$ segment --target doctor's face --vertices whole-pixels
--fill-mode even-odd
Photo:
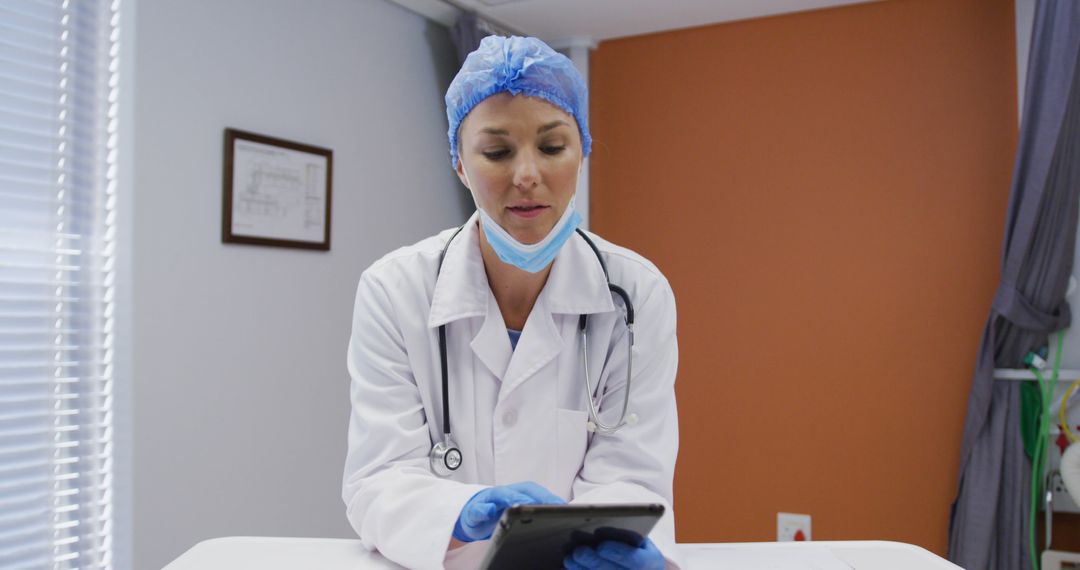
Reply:
[[[551,230],[565,211],[576,189],[576,183],[582,160],[580,133],[573,117],[542,99],[502,92],[485,99],[472,110],[461,124],[457,174],[464,184],[469,187],[479,206],[518,241],[526,244],[537,243]]]

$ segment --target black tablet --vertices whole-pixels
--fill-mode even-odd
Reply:
[[[594,546],[605,540],[616,540],[636,546],[640,545],[665,511],[662,504],[611,504],[607,505],[526,505],[510,507],[503,513],[480,568],[487,570],[522,569],[553,570],[562,568],[562,561],[573,549],[582,544]]]

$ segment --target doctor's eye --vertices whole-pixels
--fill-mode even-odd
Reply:
[[[560,146],[549,145],[541,147],[541,151],[549,155],[554,155],[558,154],[566,149],[566,145]]]
[[[507,149],[498,149],[500,150],[483,151],[482,153],[488,160],[495,161],[499,160],[509,155],[510,151]]]

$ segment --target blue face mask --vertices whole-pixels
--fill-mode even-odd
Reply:
[[[524,244],[515,239],[481,208],[473,195],[481,220],[481,226],[489,243],[502,261],[531,273],[536,273],[542,270],[552,262],[565,242],[571,237],[582,221],[580,214],[575,209],[576,189],[562,216],[549,233],[540,241],[534,244]],[[467,173],[463,169],[466,185],[472,190]]]
[[[576,196],[576,185],[577,177],[575,177],[575,191],[560,219],[543,239],[534,244],[523,244],[514,238],[481,208],[473,193],[473,198],[481,219],[481,226],[489,243],[502,261],[531,273],[536,273],[547,267],[554,259],[563,245],[574,233],[583,219],[574,207]],[[469,180],[467,172],[462,168],[466,184],[471,189],[472,184]],[[577,175],[580,176],[580,164]]]
[[[574,207],[574,199],[572,198],[561,218],[542,240],[534,244],[523,244],[515,239],[492,219],[482,208],[477,207],[481,220],[481,226],[489,243],[502,261],[531,273],[536,273],[542,270],[552,262],[565,242],[571,237],[583,219]]]

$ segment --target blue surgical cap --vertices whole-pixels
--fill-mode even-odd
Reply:
[[[452,163],[456,169],[458,158],[459,128],[463,120],[474,107],[490,96],[505,91],[545,99],[575,118],[581,135],[583,156],[589,156],[592,142],[588,127],[588,97],[586,84],[570,59],[555,51],[541,40],[530,37],[512,37],[488,36],[482,40],[479,47],[467,56],[462,66],[449,87],[445,96],[449,129],[448,133]]]

